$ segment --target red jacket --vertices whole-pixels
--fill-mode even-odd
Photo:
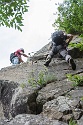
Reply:
[[[23,53],[20,49],[16,51],[15,54],[17,57],[21,57],[21,53]]]

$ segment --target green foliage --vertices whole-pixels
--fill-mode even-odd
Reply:
[[[29,80],[28,78],[28,83],[34,87],[37,86],[41,86],[46,84],[50,82],[52,82],[56,80],[55,76],[51,74],[47,74],[49,73],[45,70],[46,71],[40,71],[38,74],[37,80],[34,76],[35,75],[30,76]]]
[[[0,0],[0,26],[5,26],[10,28],[11,27],[19,30],[22,31],[21,27],[23,26],[23,14],[28,11],[28,9],[27,0]]]
[[[64,30],[68,33],[77,34],[83,34],[83,15],[82,17],[83,13],[83,0],[63,0],[65,1],[61,4],[59,4],[58,9],[58,17],[55,21],[54,25],[53,25],[55,28],[56,24],[57,24],[59,28]]]
[[[26,86],[26,84],[25,83],[21,83],[20,86],[21,88],[25,88]]]
[[[75,121],[71,119],[70,118],[69,125],[77,125],[76,121]]]
[[[69,80],[74,82],[73,86],[83,86],[83,76],[77,75],[67,74],[67,77]]]
[[[81,97],[81,101],[83,101],[83,97]]]
[[[83,51],[83,41],[78,42],[80,43],[72,43],[70,42],[68,47],[80,48],[78,49],[81,51]]]

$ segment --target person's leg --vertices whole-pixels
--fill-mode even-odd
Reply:
[[[15,64],[19,64],[19,60],[18,57],[14,57],[12,60],[12,64],[17,65]]]
[[[48,56],[47,55],[46,61],[44,65],[47,66],[49,66],[49,62],[50,64],[52,57],[53,59],[53,55],[54,55],[52,51],[51,51]]]
[[[68,63],[72,68],[74,71],[76,69],[76,65],[73,59],[68,53],[66,49],[64,49],[60,51],[60,53],[63,57],[63,59],[64,57],[67,63],[68,61]]]
[[[76,69],[76,65],[72,57],[70,58],[67,57],[70,55],[67,55],[65,60],[67,60],[67,61],[74,71]]]
[[[54,55],[57,54],[57,47],[55,46],[53,46],[52,49],[46,59],[46,61],[44,65],[47,66],[49,66],[49,64],[51,61]]]

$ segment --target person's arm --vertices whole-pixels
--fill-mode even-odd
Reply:
[[[22,54],[23,56],[28,58],[28,56],[22,52],[20,52],[21,56]]]
[[[23,63],[24,62],[20,56],[19,58],[20,64],[22,62]]]
[[[23,56],[28,58],[28,56],[27,55],[23,53],[22,56],[23,54]]]
[[[21,56],[22,54],[23,56],[28,58],[29,57],[25,54],[21,52],[20,51]],[[24,62],[21,57],[19,57],[19,61],[23,63]]]
[[[66,44],[69,45],[70,41],[72,40],[73,36],[72,34],[67,34],[67,40]]]

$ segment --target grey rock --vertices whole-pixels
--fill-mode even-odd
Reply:
[[[49,66],[50,67],[45,67],[44,65],[46,57],[50,51],[48,48],[49,44],[45,46],[35,54],[31,57],[29,59],[26,63],[20,64],[15,66],[11,66],[3,68],[0,71],[0,119],[0,125],[68,125],[69,120],[72,118],[72,119],[77,121],[78,125],[83,125],[83,88],[82,86],[78,87],[76,87],[72,86],[73,83],[67,79],[66,74],[73,74],[71,75],[78,74],[82,76],[83,76],[83,58],[79,58],[83,56],[83,52],[76,48],[71,48],[69,49],[69,53],[71,54],[75,61],[77,67],[75,71],[72,70],[68,65],[65,60],[64,60],[57,54],[52,60]],[[31,84],[27,81],[34,77],[36,80],[38,77],[38,73],[39,75],[40,71],[46,71],[52,75],[54,75],[56,79],[54,82],[52,81],[46,83],[48,84],[40,85],[35,82],[35,83],[34,87],[32,82]],[[77,42],[77,44],[80,40],[77,36],[75,36],[72,42]],[[8,120],[5,120],[5,116],[6,118]]]

